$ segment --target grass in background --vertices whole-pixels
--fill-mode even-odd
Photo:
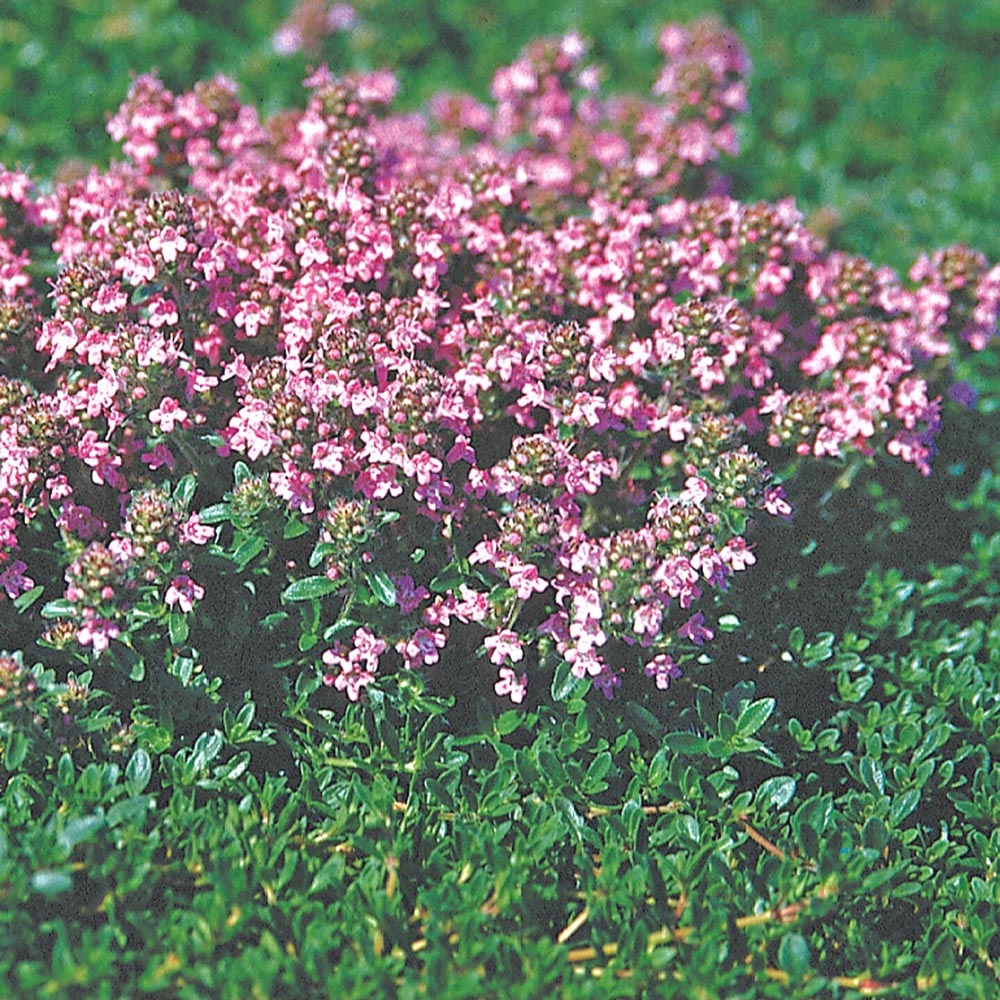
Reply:
[[[933,0],[875,0],[871,2],[692,0],[568,2],[539,5],[535,0],[358,0],[352,29],[333,33],[312,53],[283,58],[275,52],[271,37],[293,5],[257,0],[237,4],[178,0],[8,0],[0,14],[0,163],[29,165],[46,175],[67,159],[107,159],[112,149],[103,131],[105,116],[124,96],[130,74],[156,68],[171,87],[186,89],[197,79],[222,71],[239,80],[246,97],[271,110],[301,102],[301,80],[308,62],[325,57],[335,69],[393,67],[402,79],[401,104],[415,108],[437,89],[469,90],[485,97],[493,73],[533,37],[577,28],[588,38],[614,89],[645,89],[653,78],[656,30],[663,23],[715,12],[737,29],[752,54],[751,109],[735,174],[737,196],[773,200],[792,195],[837,244],[881,262],[905,268],[920,251],[963,240],[1000,259],[1000,162],[995,141],[1000,132],[1000,79],[994,69],[1000,46],[1000,7],[988,0],[952,5]]]

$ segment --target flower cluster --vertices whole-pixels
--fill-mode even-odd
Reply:
[[[1000,270],[963,247],[920,259],[906,280],[861,259],[827,251],[790,203],[746,205],[726,196],[717,161],[736,147],[732,119],[744,107],[747,57],[732,35],[711,21],[663,30],[664,67],[647,100],[604,98],[579,36],[539,42],[495,76],[493,108],[454,94],[435,99],[427,116],[391,114],[395,80],[385,72],[336,78],[324,67],[309,76],[307,105],[263,121],[221,77],[176,96],[152,76],[139,77],[109,127],[127,160],[41,194],[22,174],[0,173],[0,601],[35,589],[36,563],[60,553],[66,588],[45,605],[49,641],[91,657],[152,635],[197,647],[179,617],[196,621],[212,580],[234,586],[218,564],[283,580],[284,605],[304,601],[303,632],[287,656],[354,700],[388,667],[455,669],[470,646],[497,671],[496,692],[522,702],[534,676],[563,662],[610,698],[630,670],[665,688],[714,633],[712,597],[756,561],[748,533],[754,515],[790,516],[789,501],[761,453],[836,458],[885,452],[928,472],[941,408],[924,375],[928,362],[963,342],[978,350],[996,333]],[[60,258],[46,309],[31,279],[32,254],[48,245]],[[278,604],[260,616],[273,628],[287,616]]]

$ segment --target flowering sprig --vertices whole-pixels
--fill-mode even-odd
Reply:
[[[308,77],[306,106],[265,121],[221,78],[175,96],[153,76],[139,77],[109,126],[127,161],[41,194],[24,175],[0,170],[0,601],[16,603],[49,646],[129,663],[168,646],[191,669],[229,609],[226,587],[272,645],[273,662],[319,674],[353,701],[390,669],[462,670],[471,651],[496,671],[495,693],[521,703],[537,675],[559,664],[611,697],[630,671],[665,689],[714,635],[713,598],[754,565],[753,518],[791,516],[790,502],[764,454],[829,460],[885,452],[928,472],[940,415],[936,383],[945,355],[962,345],[980,350],[996,332],[1000,270],[964,247],[921,258],[907,277],[823,247],[790,202],[745,205],[725,195],[720,158],[736,149],[732,121],[745,105],[746,54],[729,32],[709,22],[663,30],[664,67],[647,100],[605,98],[579,36],[539,42],[495,76],[493,108],[455,95],[434,100],[427,116],[391,114],[395,80],[385,72],[337,78],[323,66]],[[32,255],[45,240],[60,262],[46,307],[32,276]],[[62,595],[46,594],[42,625],[30,610],[53,551],[65,576]]]

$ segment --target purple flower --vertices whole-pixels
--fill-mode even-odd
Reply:
[[[682,626],[677,629],[677,635],[690,641],[699,647],[714,637],[714,632],[703,625],[705,620],[703,612],[697,612],[685,622]]]

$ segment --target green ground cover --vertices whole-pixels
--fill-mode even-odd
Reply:
[[[708,662],[673,688],[669,705],[648,689],[605,703],[583,698],[563,671],[537,707],[504,711],[428,688],[418,676],[389,678],[344,711],[324,711],[318,679],[278,693],[257,690],[214,716],[213,691],[156,690],[129,714],[98,676],[68,679],[38,667],[0,676],[0,994],[14,998],[583,997],[995,997],[999,989],[1000,631],[1000,355],[990,349],[955,362],[954,377],[976,390],[971,407],[949,400],[931,478],[879,464],[858,467],[852,491],[834,489],[840,469],[802,486],[794,522],[759,528],[754,591],[734,597],[732,631],[713,644]],[[492,71],[529,37],[578,25],[622,91],[649,84],[655,29],[665,20],[716,10],[741,33],[756,66],[733,184],[741,198],[795,197],[836,245],[903,268],[922,250],[963,239],[999,260],[996,74],[1000,17],[994,4],[885,3],[609,3],[543,7],[533,3],[368,3],[357,3],[358,29],[331,37],[324,55],[345,65],[399,67],[404,101],[416,106],[439,87],[486,92]],[[295,103],[307,54],[278,59],[270,42],[278,21],[268,3],[225,4],[9,3],[0,8],[0,159],[55,174],[65,160],[107,157],[102,116],[122,100],[129,70],[155,66],[179,90],[206,74],[226,70],[265,108]]]

